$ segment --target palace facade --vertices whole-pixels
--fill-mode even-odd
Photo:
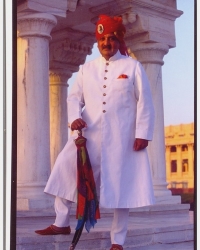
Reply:
[[[166,156],[166,177],[168,184],[169,189],[179,188],[184,189],[194,189],[194,123],[189,124],[171,125],[165,127],[165,134]]]

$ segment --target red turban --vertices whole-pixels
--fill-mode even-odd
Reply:
[[[117,16],[111,17],[105,15],[101,15],[100,14],[99,19],[96,25],[96,32],[95,30],[96,39],[98,40],[105,35],[110,33],[114,33],[114,34],[117,38],[119,40],[120,46],[119,50],[122,55],[128,55],[127,47],[126,46],[124,40],[124,36],[126,31],[125,27],[122,22],[122,18]]]

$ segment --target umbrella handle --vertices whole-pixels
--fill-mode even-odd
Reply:
[[[81,135],[82,137],[82,130],[77,130],[79,138]]]

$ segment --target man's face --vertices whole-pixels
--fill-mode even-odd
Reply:
[[[111,57],[116,54],[120,46],[120,44],[118,40],[114,34],[112,33],[110,33],[105,35],[97,41],[98,45],[98,48],[102,56],[107,60]]]

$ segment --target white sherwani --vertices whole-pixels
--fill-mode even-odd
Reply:
[[[118,52],[107,61],[102,56],[80,67],[77,78],[68,97],[68,112],[69,124],[78,118],[82,118],[87,124],[87,128],[83,130],[83,136],[87,138],[87,147],[93,169],[94,176],[100,195],[100,206],[108,208],[131,208],[150,205],[154,203],[154,199],[152,181],[150,167],[148,159],[147,150],[133,151],[133,145],[136,137],[148,140],[152,140],[153,135],[154,113],[149,83],[145,71],[139,62],[131,58],[124,56]],[[67,199],[76,202],[77,198],[76,179],[77,149],[75,145],[74,140],[78,135],[74,132],[61,152],[58,157],[44,191],[47,193]],[[122,74],[129,78],[117,78]]]

